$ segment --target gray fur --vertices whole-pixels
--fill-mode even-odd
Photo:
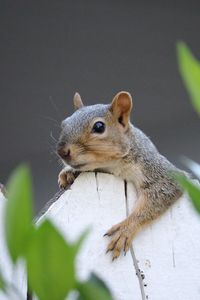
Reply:
[[[172,178],[171,173],[175,171],[178,172],[183,172],[178,169],[163,156],[159,153],[157,149],[148,137],[139,129],[129,123],[128,129],[121,136],[122,140],[118,140],[118,143],[125,145],[124,153],[126,153],[122,158],[111,166],[110,165],[110,161],[108,167],[103,169],[109,172],[121,176],[123,179],[131,181],[135,184],[138,192],[138,195],[145,199],[144,205],[145,206],[139,209],[140,203],[130,216],[129,219],[136,223],[135,227],[139,227],[156,218],[161,214],[182,195],[182,191],[180,187]],[[61,136],[60,141],[64,140],[66,143],[66,136],[68,140],[67,142],[75,142],[79,140],[85,128],[87,128],[92,120],[97,117],[104,117],[110,112],[109,109],[110,105],[96,104],[98,105],[87,106],[83,107],[78,110],[68,118],[64,120],[62,124],[63,129]]]
[[[104,117],[108,111],[109,105],[99,104],[95,104],[97,105],[88,106],[84,106],[76,111],[69,117],[65,119],[62,123],[62,127],[63,129],[61,133],[60,140],[61,142],[62,140],[66,141],[66,137],[68,138],[69,142],[79,140],[82,134],[83,130],[89,126],[91,120],[92,120],[97,117]]]
[[[143,175],[143,181],[139,188],[141,193],[144,194],[150,203],[148,210],[145,210],[145,218],[143,215],[143,221],[140,222],[142,223],[148,219],[151,220],[158,216],[163,212],[174,202],[181,196],[182,190],[180,186],[176,183],[172,177],[173,172],[177,172],[182,174],[186,174],[177,168],[171,163],[163,156],[159,153],[157,149],[148,137],[139,129],[131,125],[129,136],[131,143],[131,149],[126,159],[130,163],[138,165]],[[142,218],[141,211],[140,213],[140,218]]]

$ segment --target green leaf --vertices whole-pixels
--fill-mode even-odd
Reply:
[[[63,300],[66,296],[70,290],[74,289],[76,285],[75,276],[75,255],[74,246],[67,244],[64,239],[55,227],[51,223],[50,221],[46,220],[36,229],[36,231],[30,245],[29,250],[27,253],[27,264],[28,272],[29,284],[31,288],[37,295],[40,300]]]
[[[181,42],[180,42],[178,43],[177,44],[177,51],[179,67],[180,72],[183,80],[190,96],[194,107],[198,114],[200,115],[200,65],[198,61],[195,58],[185,43]]]
[[[80,294],[77,300],[111,300],[113,299],[109,290],[105,283],[98,277],[93,273],[92,273],[90,278],[87,282],[78,284],[78,290]]]
[[[75,255],[76,255],[82,246],[82,245],[87,237],[90,231],[90,228],[87,229],[83,232],[75,243],[71,245],[72,248]]]
[[[192,181],[186,177],[182,175],[178,175],[178,173],[175,177],[181,185],[187,192],[190,198],[191,199],[194,206],[198,212],[199,214],[200,212],[200,187]]]
[[[5,291],[6,287],[6,284],[4,279],[0,271],[0,290],[1,290]]]
[[[21,165],[13,172],[9,180],[7,188],[8,192],[8,200],[6,205],[5,216],[5,232],[7,245],[13,262],[16,262],[17,258],[24,255],[27,243],[30,236],[33,215],[32,202],[32,191],[31,176],[29,168],[25,165]]]
[[[182,157],[184,158],[182,159],[185,164],[194,174],[195,175],[200,179],[200,165],[194,161],[186,157]]]
[[[90,280],[89,278],[90,282],[91,282],[99,286],[100,287],[101,287],[106,290],[109,294],[111,297],[111,294],[108,287],[107,286],[103,280],[99,278],[96,274],[92,272],[90,276]]]

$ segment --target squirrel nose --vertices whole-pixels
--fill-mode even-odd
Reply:
[[[70,155],[71,157],[71,152],[69,147],[65,144],[64,145],[62,144],[63,145],[58,145],[57,152],[60,157],[65,160],[69,160],[71,158]]]

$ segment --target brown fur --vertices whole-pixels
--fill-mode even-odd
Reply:
[[[124,91],[117,94],[109,105],[97,105],[84,107],[80,95],[76,94],[75,101],[76,108],[79,108],[72,116],[63,121],[62,126],[63,128],[58,146],[58,153],[65,152],[70,154],[64,159],[65,167],[61,172],[59,176],[59,183],[63,188],[73,181],[78,172],[102,170],[113,174],[133,183],[137,189],[138,197],[137,205],[134,210],[128,218],[118,224],[113,226],[105,235],[113,237],[108,246],[107,251],[113,251],[113,259],[117,258],[122,250],[126,251],[128,250],[135,235],[139,230],[157,218],[169,208],[182,194],[181,188],[174,182],[169,174],[174,171],[181,172],[175,167],[164,157],[159,152],[146,135],[130,123],[129,118],[132,107],[132,99],[130,94]],[[92,128],[96,122],[104,122],[106,130],[100,134],[93,131]]]

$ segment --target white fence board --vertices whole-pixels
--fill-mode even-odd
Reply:
[[[84,173],[79,176],[74,183],[48,210],[39,222],[44,218],[50,218],[68,240],[75,241],[85,229],[90,227],[91,231],[84,244],[77,259],[78,277],[84,281],[92,270],[105,280],[112,292],[115,300],[166,300],[173,299],[177,300],[200,299],[200,218],[194,210],[190,202],[185,195],[180,199],[162,216],[151,225],[140,232],[134,240],[132,248],[127,254],[112,262],[110,254],[105,254],[106,249],[109,238],[103,237],[104,233],[113,225],[123,220],[133,207],[137,199],[135,189],[131,183],[127,183],[127,197],[126,199],[124,181],[109,174]],[[3,237],[2,225],[0,231],[0,265],[6,270],[8,278],[13,278],[6,252]],[[24,276],[18,279],[20,288],[25,284]],[[3,214],[3,201],[0,197],[0,215]],[[0,300],[8,300],[0,294]],[[2,222],[2,215],[0,221]]]
[[[145,277],[143,281],[145,285],[144,290],[148,299],[159,300],[167,300],[171,299],[182,300],[193,299],[195,300],[200,299],[200,257],[200,216],[195,212],[191,203],[187,198],[185,194],[162,216],[151,225],[137,235],[133,243],[134,252],[137,258],[139,267]],[[128,191],[128,201],[130,207],[132,204],[133,187],[129,184]]]

